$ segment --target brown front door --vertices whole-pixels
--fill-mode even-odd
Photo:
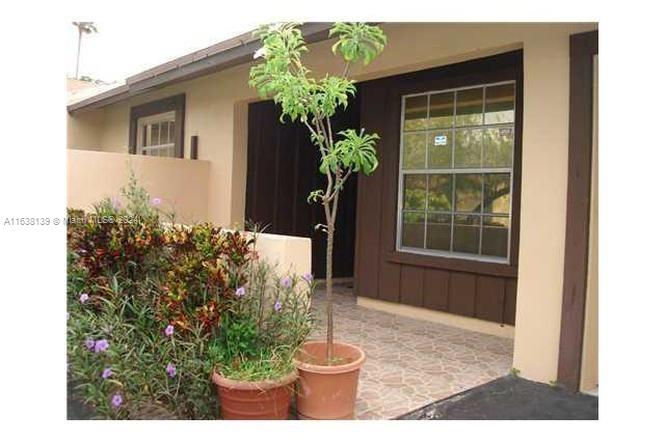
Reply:
[[[315,229],[316,224],[325,223],[322,207],[318,204],[307,204],[307,197],[310,192],[323,187],[325,177],[318,172],[320,155],[312,144],[306,127],[299,123],[280,123],[280,109],[270,100],[250,104],[248,115],[248,154],[245,219],[265,227],[268,233],[308,237],[312,238],[312,266],[315,277],[325,277],[325,234]],[[351,277],[353,273],[355,236],[356,180],[354,176],[346,185],[341,196],[335,237],[333,266],[335,277]],[[352,102],[347,110],[334,118],[332,123],[334,131],[358,126],[358,115],[356,102]]]

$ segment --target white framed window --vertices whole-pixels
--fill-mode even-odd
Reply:
[[[137,152],[142,155],[168,157],[176,157],[175,140],[175,111],[139,118],[137,121]]]
[[[515,81],[510,81],[408,95],[402,96],[402,104],[397,233],[396,246],[399,251],[504,263],[509,263],[510,255],[514,140],[515,136]]]

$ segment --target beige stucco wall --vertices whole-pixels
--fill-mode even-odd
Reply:
[[[119,153],[110,153],[76,150],[67,150],[67,199],[68,207],[86,209],[90,209],[92,205],[106,197],[119,196],[121,188],[127,184],[130,170],[132,168],[140,185],[144,187],[152,197],[162,198],[163,209],[173,209],[176,213],[178,222],[187,223],[207,220],[209,165],[208,161],[197,161],[139,156]]]
[[[597,29],[597,24],[474,24],[383,24],[389,40],[385,52],[373,63],[366,67],[353,68],[352,74],[359,80],[374,78],[462,61],[518,48],[524,49],[524,105],[523,162],[520,261],[516,316],[514,365],[527,378],[546,382],[556,379],[559,337],[566,205],[568,120],[568,39],[570,34]],[[126,151],[130,106],[179,93],[186,93],[185,138],[185,154],[187,158],[190,135],[199,135],[199,158],[210,161],[208,213],[211,220],[226,226],[242,221],[244,209],[246,153],[246,102],[257,98],[247,85],[249,65],[243,65],[218,73],[161,89],[105,108],[100,136],[101,149],[107,151]],[[331,41],[324,41],[311,46],[305,60],[316,73],[341,71],[342,62],[330,54]]]
[[[270,234],[261,233],[257,237],[256,250],[261,258],[274,266],[279,274],[293,274],[300,277],[311,272],[311,239],[309,238]]]
[[[101,150],[103,145],[101,138],[104,122],[104,110],[101,109],[78,114],[74,116],[67,114],[66,118],[67,122],[67,149],[94,150]]]
[[[545,382],[555,381],[557,377],[559,338],[561,317],[566,208],[568,141],[569,40],[567,35],[542,35],[524,44],[524,108],[520,248],[516,318],[514,365],[524,376]]]

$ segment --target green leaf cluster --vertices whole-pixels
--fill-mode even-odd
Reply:
[[[380,28],[363,23],[336,23],[330,31],[330,36],[339,36],[339,41],[334,44],[332,49],[335,54],[339,52],[346,61],[353,62],[362,60],[365,65],[369,64],[372,60],[382,52],[387,42],[387,38]]]
[[[333,172],[339,168],[349,169],[353,172],[361,172],[366,175],[370,175],[378,166],[378,160],[376,156],[375,144],[379,137],[377,134],[364,134],[363,130],[358,133],[352,129],[348,129],[337,133],[343,138],[335,142],[333,149],[323,157],[320,167],[320,173]]]
[[[339,38],[332,48],[332,52],[342,57],[345,62],[342,76],[327,74],[318,80],[302,62],[302,56],[308,51],[298,23],[281,23],[261,27],[256,33],[263,45],[256,55],[263,60],[251,68],[249,84],[263,97],[271,96],[281,108],[280,120],[300,121],[308,127],[312,142],[321,152],[320,172],[328,176],[330,183],[326,191],[317,191],[310,194],[308,201],[330,202],[342,187],[350,172],[361,172],[370,175],[378,166],[375,144],[380,137],[376,134],[367,134],[349,129],[334,133],[329,119],[341,108],[347,108],[350,98],[356,95],[354,81],[347,76],[351,64],[358,62],[369,63],[383,51],[388,38],[379,27],[363,23],[337,23],[330,29],[330,36]]]

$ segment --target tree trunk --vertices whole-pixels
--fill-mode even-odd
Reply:
[[[334,220],[328,219],[327,226],[327,239],[326,262],[326,305],[327,321],[326,356],[328,364],[331,364],[333,357],[333,289],[332,285],[333,269],[333,249],[334,227]]]

